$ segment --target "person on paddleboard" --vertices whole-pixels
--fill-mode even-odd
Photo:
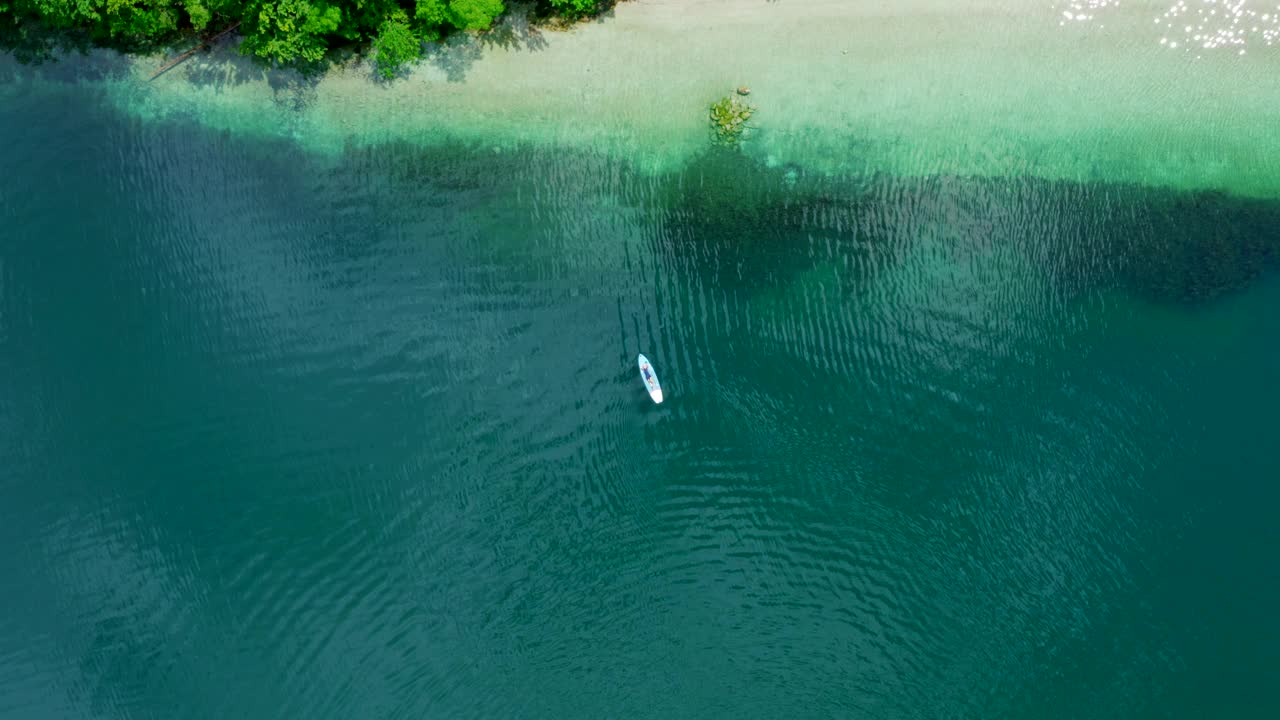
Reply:
[[[655,386],[656,380],[650,371],[649,365],[643,368],[642,373],[647,386],[651,387],[651,388]]]

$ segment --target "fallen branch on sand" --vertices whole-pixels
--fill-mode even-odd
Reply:
[[[238,20],[219,33],[201,42],[195,47],[183,53],[170,61],[153,73],[149,79],[153,80],[182,62],[188,59],[196,53],[212,44],[222,37],[236,29],[242,24]]]

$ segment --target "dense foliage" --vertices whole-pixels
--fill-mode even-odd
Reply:
[[[419,55],[421,44],[420,38],[416,36],[405,13],[398,11],[385,19],[373,44],[376,51],[375,64],[380,75],[389,79],[394,77],[399,68]]]
[[[507,9],[503,0],[0,0],[0,37],[11,46],[28,36],[32,25],[71,32],[100,45],[132,50],[168,42],[187,32],[213,33],[239,22],[243,51],[271,62],[283,64],[310,64],[321,60],[337,47],[368,46],[375,50],[375,64],[380,74],[391,78],[400,66],[420,56],[423,41],[435,41],[453,30],[486,30]],[[612,4],[612,0],[537,0],[539,12],[573,18],[594,14]]]

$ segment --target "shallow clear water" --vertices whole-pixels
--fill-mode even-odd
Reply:
[[[574,150],[625,158],[638,172],[677,171],[705,147],[707,106],[742,84],[758,108],[747,154],[765,164],[794,165],[834,175],[884,172],[917,178],[943,174],[1127,183],[1192,191],[1214,189],[1252,197],[1280,198],[1280,133],[1280,11],[1258,1],[1156,0],[898,0],[890,6],[868,0],[627,0],[601,20],[567,31],[533,30],[519,22],[478,40],[458,39],[431,49],[422,63],[394,83],[376,83],[370,63],[356,63],[319,77],[266,71],[224,46],[220,52],[200,55],[151,82],[147,78],[164,63],[160,57],[125,60],[105,52],[32,69],[0,55],[0,81],[13,75],[55,82],[69,78],[100,87],[107,104],[136,119],[191,121],[241,137],[287,140],[333,158],[351,145],[472,143],[506,149]],[[10,84],[0,82],[0,103]]]
[[[0,122],[0,488],[0,712],[7,717],[1010,717],[1275,717],[1280,670],[1276,510],[1280,279],[1280,203],[1228,194],[1012,176],[838,174],[728,151],[700,150],[667,171],[573,146],[353,141],[335,153],[121,111],[114,91],[92,83],[30,83],[10,77]],[[635,375],[636,352],[654,360],[669,401],[654,407]]]

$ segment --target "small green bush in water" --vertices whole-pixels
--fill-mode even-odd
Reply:
[[[717,138],[720,142],[733,143],[740,141],[747,127],[747,122],[755,111],[754,107],[734,95],[728,95],[712,104],[710,110],[710,118],[712,126]]]

